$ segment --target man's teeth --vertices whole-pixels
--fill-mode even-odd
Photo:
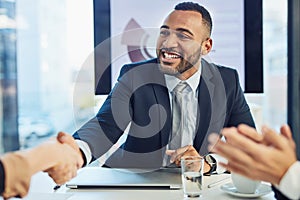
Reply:
[[[164,55],[165,58],[169,59],[173,59],[180,58],[180,56],[174,54],[170,54],[165,52]]]

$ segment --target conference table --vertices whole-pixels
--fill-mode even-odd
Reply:
[[[257,199],[268,200],[275,199],[272,191],[267,194],[257,197],[246,197],[234,196],[224,191],[221,186],[225,184],[231,184],[231,179],[230,174],[224,174],[208,176],[204,176],[203,183],[203,192],[201,197],[197,198],[190,198],[184,197],[182,189],[175,190],[161,189],[70,189],[63,185],[59,189],[54,191],[55,184],[52,180],[46,173],[41,172],[36,174],[32,177],[30,189],[28,196],[23,199],[28,200],[141,200],[165,200],[208,199],[216,200],[217,199],[223,199],[227,200],[232,199]],[[268,185],[265,182],[264,185]]]

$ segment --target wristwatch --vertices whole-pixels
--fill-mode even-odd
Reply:
[[[204,173],[203,175],[210,175],[216,173],[217,165],[216,161],[214,157],[208,154],[209,155],[204,156],[204,159],[206,163],[210,166],[210,170],[209,171]]]

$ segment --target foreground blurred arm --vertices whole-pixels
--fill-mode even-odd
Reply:
[[[3,165],[4,173],[4,177],[0,177],[4,179],[4,191],[2,194],[4,198],[7,198],[15,196],[19,196],[24,197],[27,193],[29,188],[31,176],[39,171],[46,171],[50,169],[57,169],[61,170],[61,177],[55,177],[54,181],[59,184],[61,184],[72,178],[76,175],[77,170],[82,164],[82,159],[74,149],[68,145],[59,143],[56,139],[52,139],[34,148],[23,151],[19,151],[8,153],[1,157],[1,161]]]
[[[213,150],[220,155],[228,159],[228,163],[219,163],[229,170],[243,175],[253,179],[266,181],[271,183],[277,187],[281,192],[290,198],[297,199],[300,197],[300,185],[298,182],[300,181],[299,162],[297,162],[295,150],[295,146],[290,129],[287,125],[282,126],[281,130],[281,134],[277,134],[275,131],[263,126],[262,135],[257,134],[256,130],[245,125],[241,125],[237,128],[227,128],[223,129],[222,134],[226,139],[227,142],[219,141],[214,145]],[[211,143],[214,144],[218,136],[210,136]]]

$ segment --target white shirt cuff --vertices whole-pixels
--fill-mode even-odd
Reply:
[[[298,161],[293,164],[293,166],[292,164],[288,170],[282,178],[278,186],[275,186],[279,191],[287,197],[291,199],[299,199],[300,197],[300,161]]]
[[[225,172],[227,169],[223,167],[218,164],[219,162],[226,163],[227,163],[227,160],[221,156],[217,154],[209,154],[214,157],[216,161],[216,172],[217,174],[221,174]]]
[[[77,143],[79,147],[83,153],[86,159],[86,165],[87,165],[91,162],[92,158],[91,149],[90,151],[89,145],[85,142],[81,140],[75,140]]]

